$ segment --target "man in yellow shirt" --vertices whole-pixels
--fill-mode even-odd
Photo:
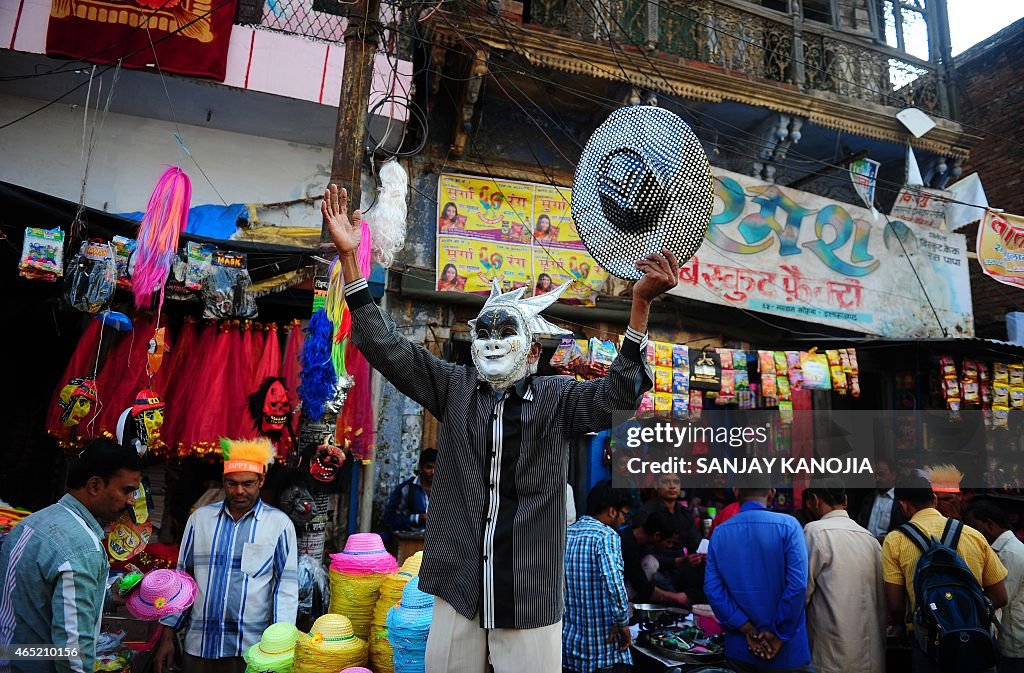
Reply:
[[[913,613],[916,601],[913,584],[915,567],[921,555],[920,550],[907,535],[895,532],[885,537],[882,550],[883,574],[887,604],[896,624],[904,624],[908,598],[909,596],[909,613]],[[997,610],[1007,603],[1007,595],[1004,581],[1007,571],[981,533],[964,525],[956,551],[982,586],[986,595]],[[930,483],[923,477],[896,488],[895,495],[898,503],[911,523],[927,537],[941,538],[947,521],[936,509],[937,500]],[[925,673],[931,670],[927,657],[915,639],[912,639],[913,673]]]

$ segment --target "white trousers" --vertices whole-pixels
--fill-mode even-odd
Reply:
[[[561,621],[549,626],[532,629],[485,629],[480,626],[479,619],[468,620],[439,598],[435,597],[431,625],[425,653],[425,673],[488,673],[488,662],[494,667],[494,673],[562,673]]]

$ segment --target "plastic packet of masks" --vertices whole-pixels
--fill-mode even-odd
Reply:
[[[114,236],[111,242],[113,248],[117,273],[117,287],[123,289],[130,290],[132,286],[130,270],[131,259],[137,247],[137,243],[135,240],[121,236]]]
[[[575,373],[583,359],[583,354],[578,344],[575,339],[570,337],[562,339],[560,344],[557,348],[550,361],[550,365],[560,374],[571,375]]]
[[[251,280],[246,265],[246,254],[217,250],[213,254],[213,259],[208,273],[202,278],[202,294],[204,305],[204,318],[215,319],[238,318],[255,318],[258,314],[255,300],[251,292]]]
[[[68,267],[64,284],[64,298],[70,306],[87,313],[96,314],[110,302],[116,288],[117,270],[112,247],[108,243],[83,241],[79,251],[72,259]]]
[[[25,228],[23,249],[19,264],[20,275],[26,278],[44,280],[50,282],[55,282],[57,278],[63,275],[63,256],[64,234],[60,228],[49,230],[34,228]]]

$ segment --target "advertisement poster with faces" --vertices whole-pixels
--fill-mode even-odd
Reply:
[[[502,181],[443,174],[439,180],[436,279],[438,291],[458,291],[485,294],[489,292],[491,279],[497,277],[506,291],[527,285],[528,295],[546,293],[566,282],[573,282],[561,298],[562,302],[587,305],[593,304],[608,275],[585,250],[571,217],[571,189],[530,183]]]

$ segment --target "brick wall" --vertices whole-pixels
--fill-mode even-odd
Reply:
[[[1024,46],[1024,18],[991,38],[957,57],[956,64],[961,122],[965,131],[984,138],[972,151],[969,163],[964,166],[963,175],[979,172],[990,204],[1016,214],[1024,214],[1024,70],[1020,64],[1020,53]],[[1006,339],[1004,316],[1007,311],[1024,310],[1024,291],[998,283],[982,273],[976,261],[971,261],[971,281],[977,336]],[[967,235],[969,249],[974,250],[977,227],[973,225],[961,232]]]

